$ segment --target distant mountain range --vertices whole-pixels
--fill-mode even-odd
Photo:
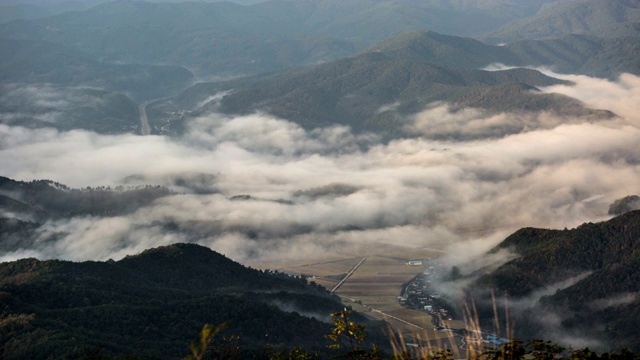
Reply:
[[[542,7],[538,14],[516,21],[479,38],[494,43],[505,42],[509,43],[525,39],[542,39],[562,37],[566,34],[586,34],[604,37],[613,37],[630,36],[637,37],[640,31],[640,2],[636,0],[564,0],[550,3]]]
[[[18,40],[42,41],[62,46],[107,63],[170,64],[187,67],[200,76],[236,76],[278,70],[293,66],[315,64],[354,54],[378,42],[406,32],[429,30],[459,36],[476,36],[484,34],[481,39],[492,43],[513,42],[528,39],[560,38],[568,34],[582,34],[607,38],[630,37],[637,39],[640,33],[640,6],[637,1],[621,0],[569,0],[565,1],[481,0],[440,1],[391,0],[375,2],[360,0],[290,1],[266,1],[248,6],[226,2],[193,2],[171,3],[117,1],[98,5],[81,11],[67,12],[48,17],[10,22],[0,25],[0,36]],[[606,42],[597,40],[594,48],[578,48],[573,50],[588,51],[592,54],[609,50]],[[568,47],[556,47],[555,55],[562,58]],[[548,56],[543,60],[554,60]]]
[[[476,303],[481,305],[481,314],[488,320],[494,317],[487,290],[493,288],[499,300],[506,294],[512,299],[516,335],[528,337],[552,337],[554,332],[576,337],[606,339],[600,346],[602,350],[618,348],[640,349],[640,342],[637,336],[640,331],[640,210],[628,212],[605,222],[584,224],[574,229],[555,230],[523,228],[510,236],[491,251],[509,250],[516,254],[515,258],[476,280],[470,287],[471,293],[479,299]],[[549,324],[550,316],[558,320]]]
[[[69,86],[81,86],[97,88],[109,91],[127,93],[138,100],[164,96],[180,90],[192,83],[193,75],[187,69],[177,66],[165,65],[107,64],[100,62],[81,52],[58,45],[41,41],[25,41],[0,38],[0,78],[3,83],[44,83]]]
[[[44,358],[79,358],[93,356],[127,355],[137,358],[182,358],[190,353],[189,342],[197,337],[205,323],[220,325],[228,321],[229,327],[216,338],[224,346],[240,346],[240,358],[249,358],[299,346],[322,353],[327,353],[325,334],[329,333],[330,325],[317,319],[327,319],[329,314],[343,309],[337,297],[332,296],[324,289],[302,279],[247,268],[211,250],[197,245],[177,244],[149,250],[117,261],[76,263],[56,260],[46,261],[27,259],[0,264],[0,321],[0,355],[3,359]]]
[[[70,11],[81,11],[103,3],[111,2],[114,0],[4,0],[0,7],[0,23],[3,23],[15,20],[26,20],[42,18]],[[244,5],[250,5],[266,0],[226,0],[236,3]],[[186,2],[189,0],[145,0],[149,2]],[[226,1],[223,0],[200,0],[202,1],[213,2]]]
[[[267,1],[248,6],[225,2],[152,3],[119,1],[100,5],[82,11],[68,12],[44,18],[9,22],[0,26],[0,36],[20,40],[43,41],[65,46],[104,61],[153,64],[170,64],[188,67],[199,75],[229,76],[277,70],[296,65],[311,64],[336,59],[362,50],[379,41],[408,31],[431,30],[452,34],[469,36],[485,33],[512,22],[535,14],[547,0],[472,0],[452,1],[430,0],[426,1],[400,0],[371,2],[366,0],[297,0],[293,1]]]
[[[640,75],[640,64],[635,56],[640,52],[640,37],[624,37],[612,39],[588,35],[563,35],[555,39],[541,40],[527,40],[517,41],[501,46],[489,45],[474,39],[429,32],[411,32],[389,39],[374,46],[369,51],[381,52],[394,58],[422,62],[452,65],[473,68],[483,68],[489,65],[498,63],[510,66],[547,66],[559,73],[574,74],[582,74],[599,77],[616,78],[620,73],[625,72]]]
[[[348,125],[358,131],[374,131],[390,137],[402,135],[401,118],[423,110],[429,103],[440,101],[497,111],[531,111],[548,110],[566,115],[595,115],[575,100],[551,95],[532,95],[536,87],[555,83],[533,81],[533,72],[515,71],[490,74],[477,71],[495,62],[511,66],[547,66],[556,71],[615,79],[622,71],[640,75],[638,32],[611,33],[595,30],[613,24],[633,28],[638,5],[633,1],[616,0],[611,2],[577,1],[472,0],[450,1],[387,0],[373,3],[363,0],[294,1],[266,1],[248,6],[227,2],[193,2],[169,3],[120,1],[37,19],[13,21],[0,25],[0,81],[5,84],[54,84],[59,92],[81,93],[96,98],[95,88],[108,92],[98,97],[108,104],[97,111],[73,104],[66,109],[38,109],[9,105],[13,100],[0,98],[3,124],[37,127],[53,126],[63,131],[78,128],[105,133],[139,132],[140,114],[132,101],[165,100],[193,83],[194,76],[215,81],[194,86],[172,100],[150,104],[148,115],[155,131],[180,132],[184,121],[165,122],[167,112],[184,119],[184,112],[194,110],[194,106],[221,91],[231,91],[214,109],[230,114],[264,111],[298,123],[308,128],[333,124]],[[499,26],[514,26],[531,21],[543,29],[550,15],[582,14],[591,28],[566,36],[574,29],[557,29],[553,39],[511,41],[505,46],[495,46],[459,36],[500,31]],[[236,79],[242,76],[275,71],[281,73]],[[192,114],[213,110],[212,103]]]
[[[196,116],[209,111],[237,114],[264,111],[310,128],[335,124],[347,125],[357,131],[370,131],[391,136],[402,135],[402,118],[423,110],[431,103],[439,101],[453,103],[460,107],[474,107],[497,111],[535,112],[548,111],[563,115],[607,118],[613,115],[607,112],[587,109],[577,100],[551,94],[534,93],[537,87],[564,83],[534,70],[516,69],[501,71],[482,71],[475,68],[495,62],[519,64],[528,63],[533,52],[541,59],[548,53],[528,51],[535,46],[519,44],[509,47],[490,46],[472,39],[443,35],[431,32],[408,33],[386,41],[361,54],[319,65],[293,69],[279,73],[256,76],[227,81],[196,84],[175,98],[155,105],[159,108],[175,105],[174,110],[196,110],[190,114]],[[199,108],[200,104],[213,97],[214,101]],[[178,126],[180,122],[172,122],[172,126]],[[226,94],[219,98],[215,94]],[[574,59],[582,58],[575,54]]]
[[[363,53],[324,64],[287,70],[280,73],[240,79],[197,84],[177,97],[171,110],[193,110],[195,105],[222,91],[233,91],[223,99],[217,110],[235,114],[261,110],[297,122],[307,127],[322,126],[333,123],[348,125],[355,129],[398,134],[398,114],[402,116],[420,111],[432,101],[443,101],[500,111],[522,110],[527,111],[549,110],[571,115],[593,115],[576,101],[551,95],[532,95],[530,91],[536,87],[559,83],[550,79],[541,82],[542,75],[526,70],[489,73],[476,70],[496,62],[514,66],[550,66],[560,72],[576,72],[594,76],[615,77],[622,71],[640,75],[640,64],[634,56],[640,49],[640,43],[627,38],[611,40],[585,35],[569,35],[559,39],[515,42],[506,46],[491,46],[472,39],[429,32],[406,33],[382,42]],[[95,87],[114,92],[125,92],[140,100],[168,95],[184,88],[192,82],[192,75],[186,69],[174,66],[104,64],[73,50],[44,42],[0,39],[3,45],[0,55],[0,74],[7,82],[39,84],[44,83],[75,87],[71,89],[57,88],[68,99],[97,95],[98,90],[81,89],[76,86]],[[23,115],[2,121],[9,124],[31,122],[31,126],[55,126],[62,130],[80,128],[108,133],[131,132],[139,127],[139,113],[134,103],[123,95],[105,93],[99,96],[104,105],[98,109],[83,108],[83,103],[64,109],[36,109],[23,101],[16,102],[6,96],[12,92],[6,90],[4,98],[0,97],[0,111]],[[46,117],[47,112],[65,112],[64,121],[36,121]],[[382,106],[397,103],[397,114],[378,111]],[[180,126],[180,122],[173,122],[170,132]],[[340,89],[339,83],[349,84],[349,88]],[[150,118],[159,118],[151,109]],[[207,106],[200,111],[212,110]]]

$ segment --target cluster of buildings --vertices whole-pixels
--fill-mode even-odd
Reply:
[[[474,331],[467,331],[467,337],[473,341],[477,343],[481,343],[492,346],[496,347],[500,346],[509,341],[508,339],[500,337],[494,334],[482,331]]]
[[[396,297],[401,305],[406,308],[424,311],[432,315],[434,326],[438,329],[443,329],[442,320],[453,320],[453,312],[443,300],[432,284],[440,278],[440,273],[437,260],[430,259],[428,260],[411,260],[406,264],[410,266],[421,266],[423,270],[404,286],[401,296]]]
[[[432,316],[432,320],[435,330],[444,330],[451,331],[465,339],[495,347],[502,345],[509,340],[491,333],[483,331],[462,329],[449,329],[444,327],[443,320],[454,320],[454,312],[438,292],[434,284],[442,279],[443,269],[435,258],[428,260],[412,260],[406,263],[410,266],[421,266],[423,270],[404,286],[402,291],[402,295],[397,297],[401,305],[406,308],[423,311],[428,313]]]

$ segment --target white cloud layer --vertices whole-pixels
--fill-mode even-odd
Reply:
[[[180,138],[129,135],[107,136],[84,131],[61,132],[50,129],[32,129],[0,125],[0,174],[17,180],[50,179],[74,187],[129,184],[133,181],[162,185],[179,175],[212,174],[199,179],[214,192],[205,195],[188,193],[169,196],[126,217],[105,218],[89,217],[47,223],[41,231],[66,233],[58,242],[20,253],[0,254],[0,261],[33,255],[79,260],[115,259],[152,247],[179,241],[200,242],[239,260],[258,257],[304,258],[325,251],[352,249],[359,251],[380,242],[423,247],[448,247],[465,259],[500,241],[502,236],[522,226],[563,228],[603,219],[612,200],[639,192],[640,158],[639,100],[640,78],[625,74],[616,82],[571,75],[574,86],[557,86],[544,89],[576,97],[592,107],[613,110],[625,121],[583,122],[579,119],[559,119],[545,113],[526,119],[514,114],[487,115],[473,108],[451,113],[446,105],[433,106],[414,118],[413,128],[426,136],[380,143],[374,135],[354,135],[344,126],[308,131],[292,123],[261,114],[230,118],[216,113],[192,120],[188,132]],[[511,135],[487,137],[498,126],[521,126],[525,121],[527,127]],[[465,133],[464,141],[433,140],[429,135],[449,131]],[[461,242],[483,238],[482,245],[460,246]],[[232,195],[252,195],[248,201],[231,200]],[[172,231],[162,226],[168,223],[177,224]]]

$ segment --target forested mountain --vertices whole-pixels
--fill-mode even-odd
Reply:
[[[640,63],[635,59],[640,50],[640,35],[635,37],[604,38],[590,35],[565,35],[559,38],[544,40],[526,40],[518,41],[502,46],[489,45],[474,39],[441,34],[433,32],[411,32],[381,42],[368,51],[380,52],[393,58],[474,68],[483,68],[491,64],[498,63],[510,66],[547,66],[558,72],[572,74],[576,73],[599,77],[616,78],[620,73],[625,72],[640,75]]]
[[[39,41],[25,41],[0,38],[0,123],[31,128],[50,127],[65,131],[76,129],[83,129],[105,134],[139,133],[140,117],[137,101],[166,96],[181,90],[192,84],[193,76],[186,68],[169,65],[109,64],[101,62],[81,52],[50,43]]]
[[[268,1],[248,6],[225,2],[152,3],[119,1],[100,5],[83,11],[69,12],[41,19],[16,21],[0,25],[0,35],[20,40],[43,41],[65,46],[104,61],[134,63],[184,65],[198,74],[217,76],[247,74],[276,70],[295,65],[310,64],[331,60],[357,52],[376,42],[403,32],[419,30],[429,30],[469,36],[487,32],[512,21],[534,14],[546,0],[527,1],[499,0],[424,1],[400,0],[372,2],[364,0],[292,1]]]
[[[504,249],[512,250],[518,256],[475,281],[471,287],[471,293],[478,297],[487,296],[488,289],[493,289],[498,296],[505,294],[513,299],[516,334],[531,337],[542,337],[547,329],[543,314],[551,313],[558,318],[556,332],[567,334],[581,333],[584,337],[607,338],[602,348],[623,348],[640,349],[638,338],[640,320],[638,292],[640,288],[640,211],[635,210],[601,223],[587,223],[570,230],[553,230],[526,228],[519,230],[499,244],[492,252]],[[490,305],[483,309],[486,318],[494,317]],[[524,309],[518,303],[532,304]]]
[[[143,252],[118,261],[73,263],[64,261],[42,261],[27,259],[0,264],[0,305],[2,309],[0,333],[0,356],[5,359],[81,357],[99,351],[101,355],[135,355],[159,358],[180,358],[190,353],[189,343],[206,323],[219,324],[229,322],[229,329],[219,336],[239,336],[239,340],[228,342],[234,346],[240,344],[245,356],[262,354],[280,346],[303,346],[310,351],[326,352],[324,334],[329,333],[329,324],[299,314],[312,313],[319,317],[341,309],[339,302],[322,288],[307,284],[306,280],[246,268],[209,249],[197,245],[177,244]]]
[[[610,38],[588,35],[565,35],[559,38],[535,41],[531,40],[516,41],[505,46],[510,52],[515,60],[514,64],[525,66],[548,66],[560,73],[577,74],[584,74],[592,76],[615,79],[622,73],[628,73],[640,75],[640,64],[636,59],[640,51],[640,32],[635,35]]]
[[[496,62],[514,66],[550,66],[560,72],[578,72],[591,75],[615,78],[621,72],[640,73],[639,63],[634,60],[640,46],[630,38],[606,39],[583,35],[569,35],[560,39],[516,42],[505,46],[490,46],[473,39],[428,32],[406,33],[382,42],[360,55],[306,68],[286,71],[281,74],[208,84],[199,84],[177,97],[178,110],[191,109],[198,103],[220,91],[234,90],[232,94],[223,99],[221,111],[235,113],[263,110],[311,126],[320,126],[334,121],[350,125],[354,128],[385,132],[398,130],[395,115],[377,110],[399,100],[398,113],[404,115],[420,111],[431,101],[450,101],[461,105],[508,111],[515,109],[533,111],[550,108],[554,111],[581,115],[580,104],[570,99],[530,94],[531,86],[548,85],[514,77],[504,76],[498,81],[476,81],[471,78],[478,72],[457,67],[477,69]],[[183,68],[171,66],[131,65],[111,65],[98,62],[85,55],[48,43],[4,39],[0,42],[6,45],[0,55],[0,74],[9,82],[91,86],[117,92],[126,92],[138,99],[161,96],[180,90],[191,81],[191,74]],[[52,126],[62,130],[78,128],[104,133],[137,132],[140,124],[137,105],[124,95],[88,88],[50,86],[35,89],[35,96],[21,96],[30,89],[6,85],[0,100],[1,111],[16,114],[1,120],[8,124],[23,124],[31,127]],[[64,100],[65,108],[33,106],[32,102],[54,104],[62,103],[36,101],[44,91]],[[340,90],[326,81],[337,74],[353,87]],[[87,106],[87,98],[93,98],[96,106]],[[300,100],[301,95],[313,103],[307,104]],[[444,73],[455,74],[439,78]],[[357,95],[346,100],[345,95]],[[181,124],[175,121],[173,128]]]
[[[29,182],[17,181],[4,177],[0,177],[0,199],[2,199],[2,210],[9,213],[23,214],[25,218],[40,220],[44,218],[67,217],[82,215],[109,216],[126,214],[151,203],[156,199],[171,194],[168,188],[157,186],[147,186],[126,188],[120,187],[112,189],[108,187],[73,189],[55,182],[46,180],[38,180]]]
[[[386,43],[370,52],[312,67],[295,69],[280,73],[239,79],[223,82],[197,84],[160,107],[173,104],[183,109],[191,109],[216,94],[225,93],[223,97],[205,105],[191,115],[196,115],[211,110],[232,114],[241,114],[256,111],[264,111],[310,128],[335,124],[347,125],[357,131],[371,131],[392,136],[400,136],[402,128],[401,117],[421,111],[433,102],[440,101],[498,111],[548,111],[563,115],[600,117],[604,118],[611,117],[610,113],[587,109],[575,99],[549,94],[535,94],[536,87],[564,83],[559,80],[546,76],[535,70],[515,69],[500,71],[483,71],[470,68],[433,64],[430,60],[446,63],[447,54],[414,46],[424,41],[405,41],[401,37],[399,45],[393,47]],[[478,48],[485,46],[473,40],[454,38],[460,44],[475,43]],[[465,46],[447,46],[453,57]],[[421,39],[439,37],[429,33],[417,36]],[[473,59],[472,52],[468,52],[468,59]],[[464,58],[458,56],[459,62],[464,62]]]
[[[489,45],[469,37],[464,37],[444,34],[432,31],[420,31],[405,33],[382,41],[366,51],[373,52],[380,52],[392,58],[420,62],[441,64],[479,69],[493,63],[514,64],[519,60],[505,47]]]
[[[603,37],[638,36],[640,29],[640,2],[636,0],[565,0],[551,3],[545,6],[535,15],[507,25],[480,38],[493,43],[510,42],[526,39],[540,39],[560,37],[566,34],[589,34]]]
[[[79,11],[87,9],[102,3],[112,2],[114,0],[62,0],[58,1],[50,0],[4,0],[0,6],[0,23],[3,23],[15,20],[26,20],[42,18],[70,11]],[[201,1],[212,2],[229,1],[243,5],[249,5],[261,2],[266,0],[203,0]],[[189,0],[146,0],[149,2],[186,2]]]
[[[168,107],[172,118],[219,91],[234,90],[222,100],[221,111],[231,114],[264,111],[299,123],[309,128],[334,123],[394,136],[402,133],[400,118],[421,111],[432,101],[444,101],[496,111],[535,111],[548,108],[564,115],[592,115],[576,101],[551,95],[531,95],[537,85],[517,77],[496,81],[465,80],[474,72],[460,67],[476,69],[495,63],[517,66],[549,66],[558,71],[614,78],[621,72],[640,73],[636,56],[639,50],[634,37],[607,39],[584,35],[573,35],[551,40],[515,42],[504,47],[487,45],[475,40],[431,32],[415,32],[388,39],[359,55],[318,66],[313,65],[356,53],[375,41],[410,30],[434,29],[455,34],[479,33],[481,28],[448,30],[450,24],[490,27],[535,14],[546,1],[384,1],[373,3],[361,0],[316,2],[318,1],[268,1],[248,6],[231,3],[192,3],[116,2],[39,19],[15,21],[0,26],[0,78],[2,82],[31,85],[6,85],[0,98],[1,121],[6,124],[33,127],[54,127],[60,130],[83,129],[104,133],[140,132],[140,113],[131,99],[139,102],[166,97],[182,90],[193,81],[193,75],[184,66],[203,76],[212,76],[217,79],[284,69],[299,65],[310,65],[307,70],[288,70],[284,74],[197,86],[178,97],[177,107]],[[176,120],[166,127],[166,101],[157,112],[150,106],[149,118],[157,121],[155,128],[178,133],[184,123]],[[37,96],[52,92],[63,101],[40,102]],[[353,83],[347,89],[328,82],[337,81]],[[64,104],[63,108],[35,104]],[[35,92],[35,97],[24,96],[23,92]],[[339,73],[341,79],[326,80]],[[392,111],[378,111],[391,105]],[[462,21],[472,16],[475,21]]]
[[[81,52],[58,45],[41,41],[24,41],[0,38],[0,78],[3,83],[45,83],[69,86],[83,86],[103,89],[108,91],[128,93],[138,100],[164,96],[180,90],[189,85],[194,77],[187,69],[181,67],[168,65],[108,64],[100,62]]]

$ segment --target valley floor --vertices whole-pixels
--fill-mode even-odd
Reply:
[[[328,254],[324,257],[289,263],[274,261],[247,264],[253,267],[274,269],[293,275],[305,275],[309,281],[316,282],[340,296],[344,304],[351,307],[356,311],[374,320],[382,320],[388,323],[397,340],[401,337],[404,343],[412,346],[441,347],[450,348],[452,343],[457,343],[455,347],[461,354],[463,351],[459,339],[450,331],[435,329],[432,315],[423,310],[411,309],[404,306],[399,300],[407,285],[419,274],[423,272],[423,265],[412,266],[407,263],[412,260],[421,260],[434,259],[444,254],[440,249],[410,248],[385,244],[378,244],[358,253]],[[445,326],[456,329],[465,327],[464,322],[457,320],[445,321]]]

